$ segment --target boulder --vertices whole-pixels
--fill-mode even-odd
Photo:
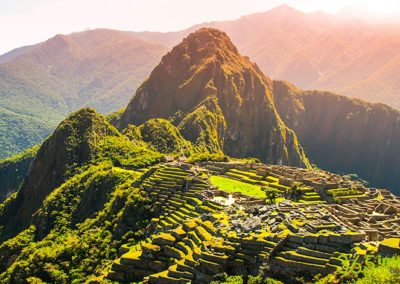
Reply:
[[[259,217],[255,216],[255,217],[248,218],[242,225],[242,227],[243,231],[248,232],[250,232],[256,230],[261,229],[261,220]]]

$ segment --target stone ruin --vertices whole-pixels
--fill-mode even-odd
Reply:
[[[344,254],[353,259],[357,254],[389,254],[398,253],[398,248],[385,244],[386,240],[400,239],[400,202],[398,198],[386,190],[367,188],[361,184],[332,173],[274,165],[210,162],[194,165],[174,161],[153,168],[140,186],[153,198],[155,215],[146,231],[147,239],[138,244],[128,244],[121,247],[120,256],[113,264],[107,277],[120,282],[141,281],[145,283],[209,283],[217,273],[264,275],[284,279],[300,275],[312,278],[317,274],[327,275],[341,268],[339,256]],[[222,191],[212,185],[208,179],[210,175],[219,175],[239,181],[280,191],[285,198],[274,204],[268,204],[265,200],[245,195],[239,192],[231,193]]]

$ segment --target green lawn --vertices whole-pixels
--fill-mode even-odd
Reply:
[[[266,198],[265,192],[260,189],[262,188],[258,185],[254,185],[235,180],[220,176],[211,176],[210,179],[211,183],[215,186],[219,188],[220,190],[228,192],[239,192],[246,195],[259,198]]]

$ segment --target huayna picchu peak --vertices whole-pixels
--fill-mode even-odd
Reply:
[[[151,118],[176,118],[177,122],[184,120],[186,115],[194,112],[201,102],[209,98],[213,98],[220,112],[212,114],[219,116],[222,123],[218,123],[218,129],[212,130],[217,133],[221,149],[228,155],[239,157],[255,157],[266,162],[298,166],[309,166],[308,161],[293,131],[287,128],[280,118],[275,108],[270,90],[272,82],[248,58],[241,56],[226,34],[218,30],[207,28],[203,28],[191,34],[162,58],[161,62],[152,72],[149,79],[142,84],[116,124],[120,130],[131,124],[139,125]],[[199,138],[189,134],[187,138],[194,142]]]
[[[383,170],[395,174],[399,166],[382,165],[391,151],[396,154],[394,147],[400,142],[399,113],[385,106],[370,104],[325,92],[301,90],[287,82],[270,80],[249,58],[242,56],[225,32],[210,28],[202,28],[192,33],[165,55],[132,97],[127,107],[104,117],[91,108],[84,108],[68,115],[42,144],[0,163],[0,198],[7,198],[0,206],[0,283],[150,283],[154,284],[213,283],[281,284],[286,283],[398,283],[398,274],[390,272],[400,270],[400,199],[388,190],[369,186],[367,182],[350,173],[345,175],[330,172],[310,164],[308,157],[313,161],[340,164],[347,158],[352,159],[346,165],[366,161],[360,168],[379,176]],[[378,136],[388,138],[381,156],[376,157],[377,168],[371,160],[383,143]],[[53,43],[64,47],[65,36],[53,38]],[[364,139],[373,128],[378,128],[370,140]],[[321,159],[321,148],[329,160]],[[348,152],[339,148],[348,143]],[[371,151],[361,156],[361,151]],[[328,100],[331,108],[326,110]]]

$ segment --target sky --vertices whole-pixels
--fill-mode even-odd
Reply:
[[[395,15],[399,18],[400,14],[400,0],[203,0],[199,1],[189,0],[0,0],[0,54],[21,46],[38,43],[60,33],[65,34],[89,29],[102,28],[136,31],[171,31],[180,30],[202,22],[218,20],[232,20],[251,13],[266,11],[278,5],[287,4],[305,12],[321,10],[332,14],[337,13],[347,6],[356,5],[362,5],[374,14],[389,18]]]

